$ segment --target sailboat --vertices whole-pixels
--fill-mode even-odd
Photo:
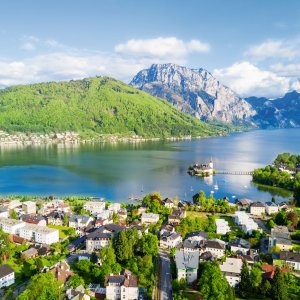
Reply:
[[[219,188],[217,182],[215,182],[217,183],[213,186],[214,190],[218,190]]]

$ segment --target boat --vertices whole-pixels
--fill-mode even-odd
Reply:
[[[214,187],[214,190],[218,190],[219,188],[217,184],[216,184],[212,187]]]
[[[212,191],[209,193],[213,194],[216,192]]]
[[[193,187],[191,185],[190,191],[193,191]]]
[[[235,194],[234,196],[233,194],[232,198],[236,198]]]

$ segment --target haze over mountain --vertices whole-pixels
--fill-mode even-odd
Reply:
[[[256,110],[257,114],[253,116],[253,120],[259,127],[264,128],[279,128],[300,127],[300,93],[293,91],[285,94],[283,97],[271,100],[267,98],[261,97],[249,97],[245,100]]]
[[[300,98],[297,92],[288,93],[282,98],[271,100],[264,98],[251,97],[244,99],[238,96],[238,91],[235,92],[222,84],[213,76],[209,72],[202,68],[198,69],[191,69],[173,64],[154,64],[148,69],[141,70],[131,81],[130,85],[167,100],[180,110],[205,121],[211,120],[215,120],[236,125],[239,124],[262,128],[275,128],[296,127],[300,126]]]

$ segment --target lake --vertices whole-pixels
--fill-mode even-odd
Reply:
[[[283,152],[300,153],[300,129],[281,129],[279,130],[259,130],[242,133],[235,133],[227,137],[217,137],[187,141],[169,142],[149,142],[137,144],[101,144],[69,146],[64,147],[57,145],[36,147],[32,146],[20,147],[0,147],[0,195],[7,195],[66,196],[75,195],[103,197],[108,200],[120,202],[128,202],[128,196],[139,196],[156,191],[161,193],[163,197],[172,197],[177,195],[180,199],[191,200],[193,194],[202,189],[208,194],[213,191],[216,198],[229,197],[232,201],[236,198],[246,197],[256,201],[270,201],[273,194],[280,202],[290,195],[280,190],[259,187],[251,182],[251,176],[245,175],[218,175],[208,178],[200,178],[192,177],[187,174],[187,167],[196,162],[200,163],[207,162],[212,158],[216,169],[224,171],[251,171],[255,168],[261,167],[272,162],[278,154]],[[214,184],[219,185],[219,190],[212,189]]]

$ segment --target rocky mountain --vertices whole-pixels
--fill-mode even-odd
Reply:
[[[233,91],[229,88],[223,85],[207,71],[204,69],[191,69],[173,64],[154,64],[148,69],[142,70],[133,78],[129,85],[145,91],[153,95],[167,100],[180,110],[205,121],[210,120],[217,120],[223,122],[235,124],[252,124],[252,118],[256,113],[250,103],[241,98]]]
[[[253,108],[257,112],[255,116],[253,116],[253,121],[261,128],[279,128],[300,127],[300,93],[293,91],[286,93],[282,98],[272,99],[272,100],[265,98],[250,97],[245,99]]]

